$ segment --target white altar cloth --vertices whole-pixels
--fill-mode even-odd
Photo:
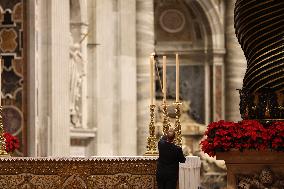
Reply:
[[[198,189],[200,186],[200,173],[201,161],[199,157],[195,156],[187,156],[186,158],[186,162],[184,163],[180,163],[179,166],[179,189]]]

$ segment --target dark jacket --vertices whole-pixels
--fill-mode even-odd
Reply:
[[[159,155],[157,166],[157,176],[170,177],[178,178],[179,162],[183,163],[185,162],[185,158],[182,151],[181,147],[175,145],[175,144],[167,142],[165,139],[165,137],[162,137],[158,143]]]

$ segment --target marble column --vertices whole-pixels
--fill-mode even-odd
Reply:
[[[46,74],[47,78],[47,97],[45,93],[44,95],[47,99],[47,121],[48,133],[47,131],[48,139],[48,149],[47,156],[68,156],[70,151],[69,116],[69,83],[70,79],[69,66],[69,57],[70,39],[69,35],[70,31],[70,6],[69,0],[47,0],[47,13],[46,17],[48,17],[46,43],[41,44],[45,47],[46,52],[41,55],[47,57],[45,64],[47,64],[47,70],[42,69]]]
[[[226,3],[226,7],[225,26],[226,52],[227,50],[225,61],[225,79],[226,107],[225,116],[226,120],[231,121],[237,121],[241,119],[239,111],[239,92],[236,90],[242,88],[242,83],[246,68],[246,60],[243,52],[239,44],[235,35],[234,24],[234,7],[236,0],[227,0]]]
[[[137,30],[136,35],[137,43],[136,41],[137,63],[137,107],[138,139],[138,154],[141,155],[145,152],[146,148],[146,139],[148,135],[149,113],[150,98],[149,87],[150,86],[149,81],[149,73],[150,75],[149,66],[149,58],[150,54],[154,51],[154,5],[153,0],[136,0],[136,28]]]
[[[115,6],[114,1],[108,0],[96,0],[96,26],[95,41],[100,44],[96,48],[96,62],[95,71],[96,82],[94,87],[96,88],[96,92],[95,96],[96,100],[96,110],[97,140],[97,155],[117,155],[118,137],[117,138],[118,133],[117,126],[119,120],[117,118],[117,107],[118,99],[117,97],[118,93],[116,88],[117,84],[117,80],[116,76],[117,72],[117,67],[115,53],[116,45],[116,31],[115,22],[116,16],[114,12]]]
[[[118,155],[137,155],[137,83],[136,79],[137,75],[136,70],[136,2],[132,0],[118,0],[118,17],[117,15],[118,22],[118,40],[117,47],[119,50],[117,51],[118,79],[119,83],[118,86],[118,110],[119,114],[118,119],[119,124],[118,125],[119,137],[118,135],[119,142],[118,151]]]
[[[28,140],[28,150],[27,155],[33,157],[37,156],[38,152],[37,145],[38,126],[37,117],[37,89],[38,84],[37,81],[38,63],[39,65],[38,58],[38,48],[35,47],[38,45],[38,41],[36,38],[38,32],[39,22],[39,9],[37,1],[29,0],[28,2],[27,0],[28,10],[27,12],[29,32],[28,53],[28,60],[29,64],[27,65],[29,72],[28,76],[29,90],[28,99],[29,97],[28,112],[28,124],[27,122],[28,128],[27,138]]]

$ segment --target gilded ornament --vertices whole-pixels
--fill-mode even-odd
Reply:
[[[147,147],[146,145],[147,150],[145,154],[146,155],[150,155],[150,156],[154,155],[158,155],[157,146],[157,140],[155,134],[155,121],[154,123],[155,115],[155,105],[150,105],[150,115],[149,132],[149,136],[147,138]]]
[[[182,140],[181,129],[181,125],[180,120],[181,112],[180,108],[182,104],[181,102],[176,102],[174,103],[175,107],[175,129],[174,127],[175,131],[175,144],[181,147],[182,147]]]

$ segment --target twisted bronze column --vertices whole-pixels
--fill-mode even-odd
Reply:
[[[240,111],[243,119],[263,119],[280,120],[284,119],[284,112],[283,108],[284,104],[284,0],[237,0],[235,8],[235,28],[237,37],[246,57],[247,63],[247,68],[243,83],[243,87],[240,92],[241,96]]]

